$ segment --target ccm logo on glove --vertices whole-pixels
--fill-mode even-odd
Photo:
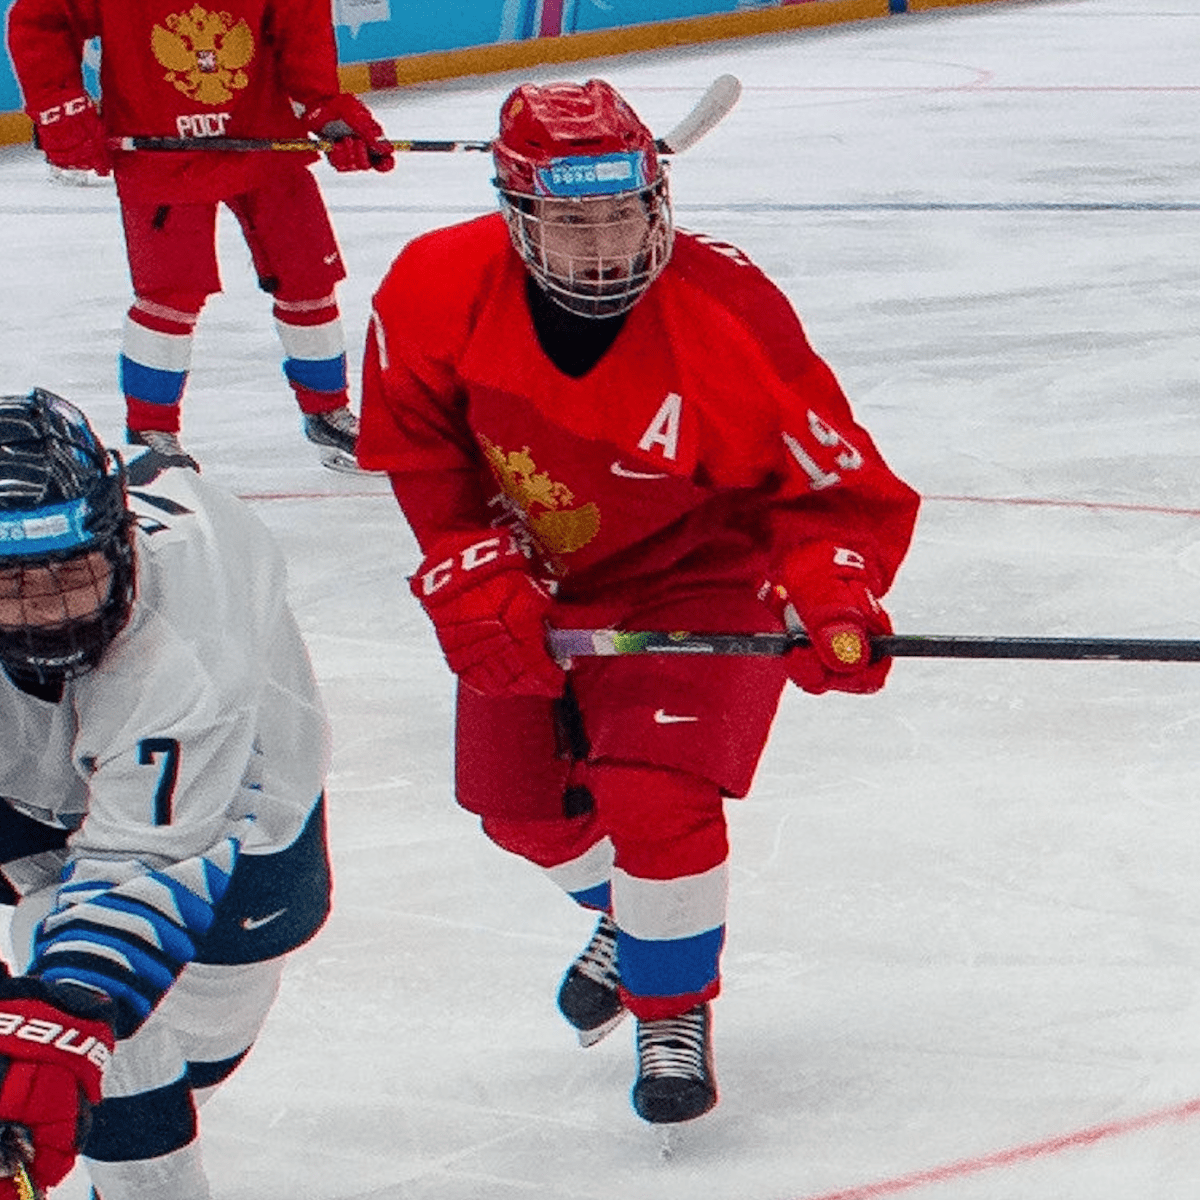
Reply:
[[[76,116],[91,108],[93,101],[86,95],[81,95],[63,103],[39,112],[37,116],[37,122],[41,125],[47,125],[52,124],[64,118]]]
[[[486,696],[537,695],[560,696],[565,675],[546,650],[546,620],[553,601],[545,588],[529,574],[528,556],[511,532],[458,531],[439,538],[409,584],[433,621],[447,663],[463,684]]]
[[[90,170],[106,176],[111,170],[111,160],[105,139],[105,133],[99,113],[90,97],[82,94],[59,104],[39,111],[34,115],[36,141],[51,164],[65,170]]]
[[[464,547],[454,555],[426,568],[419,576],[421,597],[429,597],[451,583],[458,571],[471,572],[495,563],[503,557],[524,556],[520,547],[510,533],[482,539]]]
[[[17,1013],[0,1011],[0,1053],[4,1052],[3,1038],[14,1038],[44,1046],[50,1046],[65,1053],[84,1058],[102,1071],[106,1069],[111,1057],[109,1048],[94,1035],[85,1035],[77,1028],[46,1019],[33,1018]]]

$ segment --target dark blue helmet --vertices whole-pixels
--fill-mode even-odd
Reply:
[[[13,679],[51,684],[83,674],[97,665],[111,641],[128,621],[134,596],[135,574],[123,464],[101,444],[83,413],[62,398],[37,387],[25,396],[0,396],[0,602],[0,655],[0,663]],[[55,581],[87,562],[95,562],[99,569],[97,604],[83,615],[72,615],[64,599],[59,617],[53,611]],[[20,619],[21,606],[29,599],[28,614]],[[37,606],[33,601],[36,580]]]

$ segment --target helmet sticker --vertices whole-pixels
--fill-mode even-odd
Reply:
[[[77,499],[28,511],[0,511],[0,557],[55,554],[86,546],[94,540],[94,535],[87,527],[90,505],[86,496]]]
[[[537,194],[541,195],[568,198],[581,196],[612,195],[641,189],[648,184],[648,176],[645,152],[640,151],[592,156],[578,156],[555,158],[546,165],[537,168],[535,177]]]

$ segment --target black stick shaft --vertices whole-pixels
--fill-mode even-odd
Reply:
[[[334,144],[327,140],[303,137],[282,139],[257,138],[146,136],[121,136],[108,139],[109,149],[119,151],[186,152],[326,152]],[[407,140],[391,140],[389,144],[395,152],[437,153],[490,152],[492,145],[491,141],[411,139]],[[657,139],[656,146],[661,154],[672,154],[678,152],[663,139]]]
[[[166,136],[124,136],[109,139],[109,149],[126,151],[247,152],[263,151],[286,152],[326,152],[334,144],[330,141],[304,137],[287,139],[214,137],[183,138]],[[410,140],[394,140],[389,143],[396,152],[432,152],[489,151],[492,143],[485,141]]]

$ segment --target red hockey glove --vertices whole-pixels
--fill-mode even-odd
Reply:
[[[364,104],[353,94],[341,93],[308,109],[303,118],[307,127],[334,144],[326,151],[327,160],[339,172],[373,169],[380,172],[391,171],[395,165],[394,149],[384,135],[384,131]]]
[[[551,604],[549,594],[528,574],[528,560],[509,532],[499,531],[448,534],[433,547],[410,582],[414,594],[430,615],[449,666],[465,685],[487,696],[522,695],[560,696],[565,675],[546,650],[546,616]]]
[[[782,610],[791,605],[812,645],[791,651],[787,660],[789,677],[802,689],[815,695],[832,690],[863,694],[877,692],[883,685],[891,665],[890,657],[872,661],[869,637],[892,633],[891,622],[873,592],[871,572],[860,554],[825,542],[808,544],[790,552],[783,561],[774,595],[775,605]]]
[[[100,115],[90,97],[84,94],[32,115],[38,145],[54,166],[68,170],[91,170],[103,176],[111,173],[112,164]]]
[[[101,1079],[115,1042],[106,1015],[107,1001],[75,986],[46,984],[36,978],[20,977],[0,982],[0,1127],[7,1130],[0,1143],[24,1160],[32,1181],[43,1191],[59,1183],[70,1171],[89,1130],[91,1108],[100,1101]],[[0,1178],[0,1200],[16,1200],[18,1192],[14,1178]]]

